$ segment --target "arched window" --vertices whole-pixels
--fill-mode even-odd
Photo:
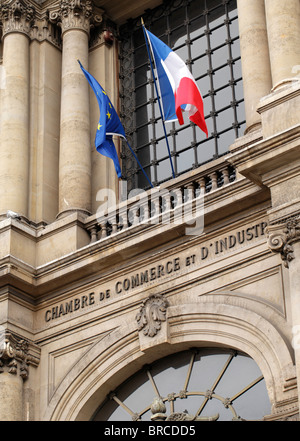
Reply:
[[[264,379],[255,361],[245,354],[231,350],[225,350],[214,348],[201,348],[174,354],[145,367],[122,384],[118,389],[111,393],[105,402],[100,406],[93,419],[100,421],[134,421],[191,420],[225,421],[236,420],[260,420],[271,411],[270,403]]]
[[[146,13],[143,17],[148,29],[168,45],[186,62],[198,84],[204,100],[204,112],[209,134],[208,140],[200,129],[186,118],[183,127],[177,123],[167,123],[166,128],[175,174],[179,175],[193,169],[226,153],[235,139],[243,134],[245,121],[238,22],[236,0],[165,0],[160,7]],[[161,118],[140,19],[128,23],[120,28],[121,44],[120,56],[121,96],[121,116],[129,141],[136,152],[144,168],[155,185],[171,178],[172,174]],[[127,178],[129,192],[132,188],[144,188],[148,184],[128,149],[124,143],[122,154],[123,174]]]

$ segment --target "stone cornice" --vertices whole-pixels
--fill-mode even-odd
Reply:
[[[131,198],[110,209],[101,217],[99,213],[86,218],[76,213],[70,215],[42,228],[26,224],[25,221],[11,218],[1,221],[0,235],[4,238],[1,257],[2,284],[9,284],[35,298],[43,296],[55,287],[56,291],[68,283],[73,284],[76,280],[93,279],[101,268],[101,272],[110,271],[115,262],[126,261],[141,255],[142,249],[145,253],[150,249],[161,246],[166,243],[184,237],[188,213],[194,215],[201,200],[198,193],[205,195],[205,219],[206,231],[214,230],[214,223],[221,212],[223,216],[236,216],[237,210],[247,210],[251,204],[268,204],[269,195],[244,178],[229,183],[226,172],[227,163],[218,161],[199,169],[162,186],[157,192],[172,191],[182,198],[186,188],[184,204],[174,208],[170,207],[164,212],[151,217],[147,223],[135,216],[131,225],[126,225],[126,215],[121,222],[120,215],[129,212],[136,213],[136,207],[140,199]],[[9,254],[11,238],[24,244],[18,253]],[[145,204],[156,202],[155,195],[149,190],[146,194]],[[211,176],[211,190],[206,192],[202,184],[207,176]],[[222,186],[217,186],[216,177],[220,175],[221,169],[224,182]],[[62,245],[60,238],[64,231],[70,239]],[[115,230],[114,217],[120,220],[120,228]],[[106,231],[107,221],[112,221],[111,231]],[[29,253],[22,253],[26,249],[33,250]],[[117,209],[119,216],[113,216]],[[126,248],[126,260],[123,253]],[[162,215],[167,216],[164,221]],[[197,230],[196,237],[200,237]],[[183,219],[183,207],[185,215]]]
[[[283,132],[268,138],[260,140],[244,147],[231,152],[225,159],[237,168],[238,172],[259,185],[264,185],[264,175],[286,164],[290,164],[299,158],[299,144],[300,124]]]

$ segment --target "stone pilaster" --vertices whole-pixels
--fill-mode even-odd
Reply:
[[[14,0],[1,3],[0,16],[3,32],[3,67],[5,71],[6,84],[1,94],[1,110],[2,114],[0,131],[1,135],[0,154],[0,215],[10,210],[17,212],[23,216],[27,216],[28,206],[29,152],[29,35],[35,13],[34,9],[28,2],[21,0]]]
[[[247,132],[257,129],[261,126],[261,118],[257,111],[257,107],[261,98],[271,92],[272,84],[267,33],[264,0],[237,0],[238,7],[239,25],[240,40],[242,63],[243,81],[244,91]]]
[[[287,84],[299,79],[300,49],[300,5],[299,0],[265,0],[267,25],[273,85],[274,90]]]
[[[115,80],[118,76],[116,60],[118,56],[117,31],[105,17],[103,21],[99,27],[91,32],[91,36],[89,44],[91,49],[89,56],[89,71],[99,82],[103,88],[107,91],[110,99],[117,109],[118,93],[118,88]],[[115,171],[113,161],[109,158],[100,155],[94,147],[95,143],[95,134],[99,119],[99,106],[95,96],[90,87],[90,111],[92,156],[92,212],[96,213],[101,203],[98,199],[98,191],[104,188],[111,189],[117,196],[119,189],[118,187],[119,183]],[[117,152],[119,148],[117,136],[114,140]],[[100,64],[98,60],[102,60]]]
[[[0,411],[0,421],[19,421],[23,419],[23,383],[28,377],[30,365],[37,366],[39,362],[39,351],[35,345],[33,345],[26,340],[18,337],[11,333],[6,331],[0,335],[0,386],[1,390]]]

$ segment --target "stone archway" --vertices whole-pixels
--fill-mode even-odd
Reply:
[[[42,419],[47,420],[89,420],[98,406],[109,392],[146,364],[164,356],[194,346],[211,346],[232,347],[245,353],[255,360],[264,376],[272,408],[272,414],[283,414],[295,406],[297,390],[289,386],[289,382],[295,375],[293,362],[288,348],[283,337],[270,322],[256,312],[234,305],[206,301],[197,303],[177,306],[170,306],[167,310],[166,332],[162,331],[162,335],[158,334],[157,338],[151,339],[147,348],[144,339],[142,349],[136,322],[119,328],[95,343],[80,360],[73,367],[57,388]]]

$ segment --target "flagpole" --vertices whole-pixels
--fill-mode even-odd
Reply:
[[[153,188],[153,185],[149,179],[145,171],[133,150],[128,142],[126,138],[124,138],[131,152],[135,158],[144,175],[152,188]]]
[[[106,139],[107,141],[107,135],[113,135],[121,136],[126,142],[128,146],[136,160],[147,180],[153,189],[153,185],[149,179],[138,159],[128,142],[126,137],[124,129],[116,113],[115,112],[116,117],[118,120],[121,127],[124,132],[124,135],[120,133],[115,132],[111,133],[105,133]],[[98,93],[95,89],[93,83],[92,85],[90,77],[91,78],[95,81],[97,85],[101,88],[102,92],[106,94],[102,88],[92,75],[87,72],[83,67],[79,59],[77,59],[78,62],[95,94],[98,95]],[[114,158],[112,155],[104,154],[104,156],[107,156],[114,160]],[[114,110],[112,105],[110,105],[111,109],[113,109]],[[100,110],[100,119],[101,117],[101,108]],[[118,157],[117,161],[119,165]],[[99,145],[96,148],[98,149]],[[100,146],[101,147],[103,143]],[[101,153],[100,150],[99,153]]]
[[[145,29],[143,18],[141,18],[142,25],[145,39],[148,56],[150,63],[153,78],[157,97],[161,116],[162,120],[162,123],[165,137],[169,156],[172,172],[173,178],[175,178],[175,174],[172,160],[170,150],[168,139],[166,131],[164,119],[158,89],[155,77],[154,69],[151,57],[150,50],[148,43],[148,40]]]

